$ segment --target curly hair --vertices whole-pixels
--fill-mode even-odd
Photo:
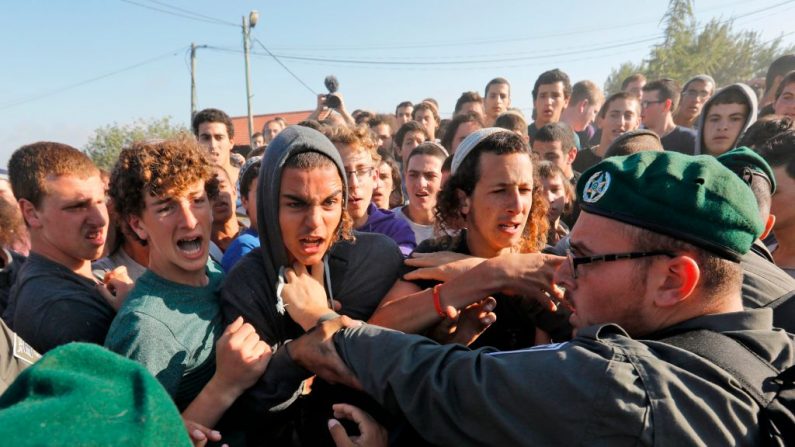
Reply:
[[[147,194],[155,197],[170,194],[178,195],[183,193],[192,185],[199,181],[204,181],[206,193],[211,200],[218,195],[218,182],[212,165],[194,139],[184,134],[174,139],[151,141],[139,141],[122,150],[118,160],[112,171],[109,190],[113,205],[120,218],[125,219],[131,215],[140,216],[145,207],[145,199]]]
[[[16,240],[25,236],[24,232],[25,228],[21,214],[17,205],[4,199],[0,198],[0,249],[11,244]]]
[[[369,152],[376,167],[381,157],[377,150],[377,144],[371,137],[371,133],[368,127],[360,125],[354,128],[346,127],[330,127],[323,129],[323,133],[335,146],[340,145],[354,146],[355,152]]]
[[[443,186],[437,197],[437,204],[435,209],[436,223],[440,230],[447,232],[464,229],[467,225],[467,216],[461,211],[463,204],[458,194],[459,190],[468,196],[472,195],[481,175],[480,168],[480,159],[482,153],[492,153],[498,155],[521,153],[527,154],[533,162],[533,188],[531,209],[518,248],[520,252],[526,253],[540,251],[546,243],[549,224],[546,216],[548,207],[544,198],[539,176],[537,172],[537,165],[523,140],[516,133],[500,132],[488,136],[477,144]]]

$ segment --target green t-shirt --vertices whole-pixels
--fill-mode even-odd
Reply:
[[[219,295],[224,273],[214,261],[208,260],[207,268],[208,284],[203,287],[194,287],[176,283],[165,279],[148,270],[139,279],[111,324],[105,343],[106,347],[141,364],[159,380],[174,400],[180,410],[184,409],[198,394],[215,372],[215,343],[223,331],[219,303]]]

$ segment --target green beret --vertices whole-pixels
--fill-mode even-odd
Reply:
[[[771,193],[774,193],[777,187],[775,177],[771,167],[759,154],[747,147],[739,147],[721,154],[716,159],[736,174],[746,183],[750,185],[751,179],[747,176],[752,175],[760,175],[767,180],[771,187]]]
[[[179,412],[162,385],[140,365],[96,345],[81,343],[71,343],[53,349],[24,371],[0,397],[0,439],[15,446],[68,445],[141,446],[192,446]]]
[[[764,230],[753,193],[740,179],[712,156],[693,156],[668,151],[664,152],[643,152],[628,156],[608,158],[585,171],[580,178],[577,185],[578,201],[582,210],[670,236],[703,248],[725,258],[736,261],[749,250],[753,242]]]

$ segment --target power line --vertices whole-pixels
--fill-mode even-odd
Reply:
[[[140,67],[170,56],[178,55],[187,47],[181,47],[171,51],[120,69],[72,84],[66,85],[50,91],[0,105],[0,110],[4,110],[12,107],[30,102],[61,93],[108,77]]]
[[[120,1],[144,8],[160,12],[174,16],[186,19],[207,23],[218,25],[231,26],[237,27],[239,25],[235,25],[230,22],[226,22],[219,19],[213,19],[215,18],[208,19],[195,16],[191,16],[153,6],[142,4],[132,0],[120,0]]]
[[[307,84],[302,80],[294,73],[275,55],[258,39],[254,37],[254,41],[258,43],[279,65],[283,68],[295,79],[300,83],[315,96],[318,94]]]
[[[156,0],[147,0],[151,3],[157,4],[177,11],[183,12],[190,15],[205,19],[214,21],[223,24],[235,27],[241,26],[238,24],[226,21],[213,17],[197,13],[197,12],[175,6],[168,3]]]

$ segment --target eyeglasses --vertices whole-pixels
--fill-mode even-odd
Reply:
[[[345,171],[346,176],[349,182],[355,179],[357,182],[364,178],[368,177],[372,172],[374,168],[372,167],[361,167],[357,169],[352,171]]]
[[[629,259],[637,259],[646,257],[659,256],[676,257],[677,255],[671,252],[665,251],[630,252],[628,253],[608,254],[593,256],[575,257],[571,251],[572,250],[567,250],[567,259],[574,279],[577,279],[577,266],[597,262],[610,262]]]
[[[701,91],[689,89],[684,91],[683,95],[687,97],[696,97],[699,99],[705,99],[710,96],[710,93],[706,91],[702,90]]]
[[[660,100],[652,101],[648,100],[644,100],[640,103],[642,108],[648,108],[649,105],[653,104],[657,104],[665,102],[667,100]]]

